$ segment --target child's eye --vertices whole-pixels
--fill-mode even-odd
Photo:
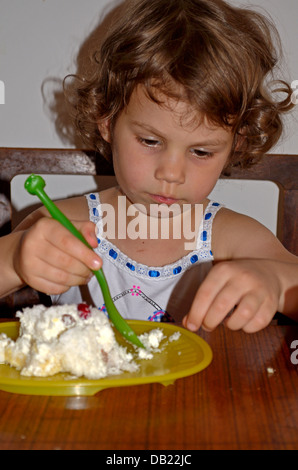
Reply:
[[[191,154],[192,152],[194,156],[200,159],[205,159],[209,158],[213,156],[213,153],[205,150],[197,149],[191,149]]]
[[[161,142],[155,139],[146,138],[138,137],[137,139],[141,144],[146,146],[149,147],[157,147],[160,143]]]

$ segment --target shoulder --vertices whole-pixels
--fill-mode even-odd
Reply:
[[[69,219],[74,220],[83,221],[88,219],[88,204],[85,196],[80,196],[66,199],[55,202],[59,208]]]
[[[71,197],[66,199],[54,201],[57,206],[70,220],[75,221],[84,221],[89,220],[89,211],[88,202],[86,196],[82,195],[83,196]],[[26,217],[13,231],[27,230],[40,219],[43,217],[48,217],[49,215],[48,211],[44,206],[40,206],[39,208],[35,210]],[[109,188],[98,193],[100,201],[108,203],[115,197],[116,192],[116,188]]]
[[[85,220],[89,219],[89,211],[88,200],[94,201],[93,197],[92,199],[88,198],[88,194],[82,196],[61,200],[57,202],[58,207],[70,218],[73,220]],[[101,204],[106,203],[110,203],[115,193],[115,188],[111,188],[98,192],[90,193],[93,194],[97,194],[99,198],[96,198],[96,201]]]
[[[213,223],[212,240],[212,250],[214,254],[214,258],[218,260],[222,259],[257,258],[272,258],[285,259],[285,257],[292,256],[282,245],[272,232],[259,222],[248,216],[238,213],[226,208],[221,208],[215,218]]]
[[[85,196],[80,196],[67,199],[55,201],[55,203],[60,210],[72,221],[83,221],[88,220],[88,205]],[[25,230],[29,229],[33,225],[40,219],[44,217],[49,217],[49,214],[47,210],[43,205],[31,213],[18,225],[14,231]]]

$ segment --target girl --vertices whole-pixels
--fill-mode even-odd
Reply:
[[[277,141],[282,131],[281,114],[291,109],[291,87],[280,81],[273,91],[268,78],[276,63],[276,53],[273,44],[274,29],[264,17],[249,10],[233,7],[221,0],[133,0],[125,3],[124,13],[109,32],[100,50],[96,52],[92,73],[74,81],[71,98],[76,126],[88,145],[112,159],[118,186],[98,193],[59,202],[59,206],[78,226],[95,251],[89,250],[55,221],[49,218],[43,208],[32,214],[10,235],[1,239],[2,269],[1,295],[5,295],[26,284],[53,296],[53,302],[68,303],[86,301],[104,310],[103,300],[95,279],[91,277],[91,271],[103,266],[115,304],[123,317],[162,321],[182,321],[185,327],[195,331],[200,327],[211,330],[223,321],[230,329],[254,332],[268,325],[277,310],[293,318],[298,311],[297,281],[298,277],[298,259],[288,252],[266,228],[248,217],[235,213],[207,199],[221,174],[233,165],[249,166],[258,161]],[[142,237],[136,238],[129,230],[138,208],[138,221],[154,222],[158,230],[166,217],[169,223],[169,236],[153,236],[147,223]],[[177,227],[177,215],[182,214],[185,206],[196,241],[192,249],[187,248],[187,235],[175,236],[171,230]],[[104,208],[113,208],[115,233],[108,229],[104,238]],[[153,215],[151,208],[161,204],[160,211]],[[125,214],[125,230],[120,226]],[[124,198],[125,205],[119,206],[120,198]],[[274,91],[279,93],[279,98],[274,99]]]

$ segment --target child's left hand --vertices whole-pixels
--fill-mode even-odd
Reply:
[[[259,259],[252,259],[248,260],[236,260],[219,262],[214,266],[198,290],[189,313],[183,320],[183,325],[194,332],[202,326],[205,330],[213,330],[224,320],[227,327],[233,330],[243,329],[246,333],[252,333],[260,330],[268,325],[277,311],[279,311],[283,303],[283,291],[282,280],[277,276],[278,268],[275,261]]]

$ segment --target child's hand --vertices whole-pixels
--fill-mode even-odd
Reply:
[[[66,291],[72,286],[86,284],[90,278],[92,270],[98,270],[102,264],[102,259],[80,241],[58,222],[50,218],[44,217],[36,222],[32,227],[24,232],[21,238],[14,256],[13,261],[15,271],[22,281],[37,290],[49,294],[60,294]],[[76,227],[80,230],[89,244],[94,248],[98,245],[95,233],[95,227],[93,223],[88,221],[75,223]]]
[[[255,332],[267,326],[270,322],[280,306],[282,290],[281,283],[275,272],[273,262],[269,260],[239,260],[220,262],[214,266],[198,290],[189,313],[183,320],[183,325],[194,332],[201,327],[208,330],[213,330],[224,320],[227,327],[233,330],[243,329],[247,333]]]

